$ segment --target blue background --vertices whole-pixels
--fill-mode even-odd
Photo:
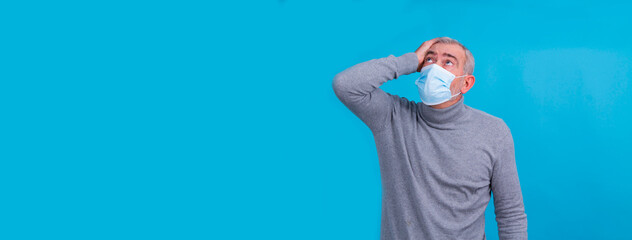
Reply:
[[[466,96],[466,104],[504,119],[513,133],[518,167],[531,239],[630,239],[632,183],[630,185],[632,120],[631,75],[632,43],[632,3],[605,1],[303,1],[286,0],[280,1],[86,1],[0,3],[0,140],[0,239],[379,239],[381,196],[379,168],[374,142],[368,128],[337,100],[330,85],[335,74],[362,61],[415,51],[423,41],[440,36],[453,37],[467,46],[474,53],[476,84]],[[414,73],[382,85],[383,90],[418,101]],[[487,239],[498,239],[492,204],[486,211]]]

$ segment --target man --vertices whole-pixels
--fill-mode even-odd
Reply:
[[[473,87],[475,80],[473,75],[474,59],[470,51],[454,39],[443,37],[426,41],[414,52],[407,53],[399,57],[390,56],[357,64],[337,74],[333,81],[334,92],[341,102],[365,123],[372,132],[376,143],[382,180],[382,204],[381,239],[486,239],[484,229],[485,222],[484,213],[493,191],[495,211],[500,239],[527,239],[527,221],[515,161],[513,138],[509,129],[503,120],[464,104],[464,94]],[[384,82],[418,71],[422,73],[416,83],[423,103],[418,103],[385,92],[379,88]]]

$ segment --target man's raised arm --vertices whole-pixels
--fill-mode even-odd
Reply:
[[[416,72],[419,63],[417,55],[412,52],[398,57],[390,55],[388,57],[370,60],[353,66],[344,70],[336,75],[333,80],[333,88],[336,95],[340,100],[347,107],[366,124],[368,125],[371,130],[377,130],[383,127],[388,115],[392,110],[395,99],[390,95],[379,88],[384,82],[397,78],[401,75],[405,75]]]
[[[415,52],[407,53],[399,57],[389,55],[388,57],[370,60],[362,63],[357,64],[337,74],[333,80],[333,88],[336,95],[341,101],[346,106],[367,125],[373,131],[378,130],[385,126],[388,115],[392,110],[396,101],[395,96],[389,94],[378,88],[385,82],[417,71],[421,68],[423,60],[428,49],[436,42],[437,38],[424,42]]]

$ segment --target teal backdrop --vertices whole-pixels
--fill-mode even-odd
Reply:
[[[0,239],[380,239],[381,186],[376,148],[370,130],[337,99],[331,87],[334,75],[354,64],[391,55],[399,56],[417,49],[425,40],[447,35],[464,43],[474,54],[476,83],[466,95],[465,104],[504,119],[512,131],[531,239],[631,239],[632,105],[631,67],[632,53],[632,4],[624,1],[468,1],[464,0],[444,1],[306,1],[7,1],[0,3]],[[385,91],[419,101],[414,73],[382,85]],[[489,240],[498,239],[492,204],[486,210],[486,232]]]

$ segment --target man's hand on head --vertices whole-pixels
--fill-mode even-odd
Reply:
[[[423,64],[426,53],[431,46],[436,42],[438,38],[433,38],[435,39],[428,40],[422,43],[422,45],[414,52],[417,54],[419,61],[417,72],[420,72],[421,69]]]

